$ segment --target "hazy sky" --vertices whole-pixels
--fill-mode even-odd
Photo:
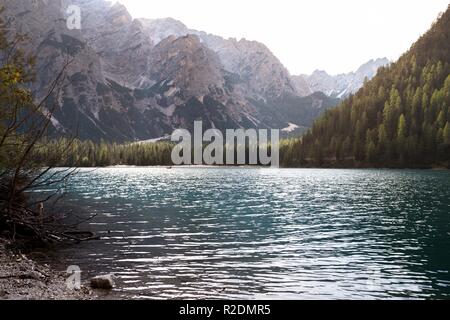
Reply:
[[[447,8],[449,0],[268,0],[118,0],[128,8],[133,17],[157,18],[172,17],[185,23],[189,28],[201,30],[225,37],[243,38],[263,42],[276,55],[292,74],[309,73],[316,69],[325,70],[332,74],[353,71],[363,63],[373,58],[385,57],[394,60],[407,50],[418,37],[427,31],[439,13]]]

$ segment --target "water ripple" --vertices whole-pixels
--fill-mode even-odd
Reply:
[[[58,258],[65,263],[80,265],[87,276],[102,273],[116,273],[120,287],[114,294],[130,298],[168,299],[172,298],[193,299],[211,298],[240,299],[313,299],[450,298],[450,177],[449,172],[369,170],[286,170],[206,168],[202,169],[180,168],[169,170],[161,168],[110,168],[82,171],[67,185],[70,204],[99,215],[89,226],[104,236],[103,240],[61,250]]]

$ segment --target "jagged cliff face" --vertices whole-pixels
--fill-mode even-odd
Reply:
[[[391,62],[386,58],[383,59],[371,60],[360,67],[357,71],[346,74],[342,74],[335,76],[330,76],[327,72],[318,70],[309,76],[305,75],[297,76],[292,77],[298,92],[307,95],[316,92],[323,92],[329,96],[343,99],[357,92],[364,85],[364,81],[372,79],[376,75],[379,68],[387,65]]]
[[[222,90],[225,82],[223,69],[219,59],[215,53],[201,43],[198,37],[194,35],[186,35],[178,38],[174,36],[170,36],[162,41],[153,49],[150,59],[152,67],[150,71],[150,77],[157,82],[169,79],[178,85],[185,96],[201,96],[210,92],[215,92],[216,89]]]
[[[149,35],[145,34],[142,24],[138,20],[133,20],[124,6],[119,4],[111,6],[107,3],[103,1],[93,0],[79,0],[73,2],[79,4],[82,8],[83,23],[82,28],[83,36],[89,45],[94,49],[101,59],[103,69],[107,77],[123,85],[131,87],[138,87],[147,86],[152,84],[147,74],[149,67],[149,55],[154,45]]]
[[[276,98],[280,97],[284,94],[289,93],[295,94],[296,90],[288,71],[282,64],[264,44],[254,41],[230,39],[226,39],[200,31],[189,29],[182,23],[171,18],[150,20],[146,19],[139,19],[155,44],[170,36],[181,37],[190,34],[197,35],[201,42],[217,54],[223,66],[226,70],[239,76],[240,80],[247,85],[254,95],[260,95],[265,97]]]
[[[302,96],[306,96],[310,95],[314,92],[308,80],[307,76],[299,75],[301,76],[292,76],[291,78],[293,82],[295,88],[298,94]]]
[[[237,41],[234,39],[225,40],[218,37],[202,34],[200,35],[207,45],[221,57],[221,60],[227,70],[240,76],[241,80],[249,86],[253,93],[271,99],[278,98],[287,93],[295,94],[296,92],[289,73],[281,63],[270,51],[265,45],[254,41],[248,41],[244,39]]]
[[[243,40],[226,40],[220,37],[189,29],[179,22],[172,19],[149,20],[141,19],[133,20],[124,6],[100,0],[20,0],[10,1],[0,0],[0,5],[6,5],[5,16],[9,26],[30,36],[31,40],[28,49],[37,55],[37,85],[34,89],[36,96],[43,96],[48,86],[62,67],[66,59],[73,60],[66,71],[66,80],[57,99],[50,99],[49,104],[57,106],[53,122],[55,134],[65,134],[76,133],[82,139],[121,141],[145,140],[170,135],[174,129],[181,127],[191,129],[195,120],[203,120],[206,127],[224,129],[231,128],[286,128],[291,123],[301,128],[310,126],[314,118],[338,102],[323,95],[301,98],[288,72],[276,57],[261,43]],[[65,12],[69,4],[75,4],[81,7],[82,17],[82,30],[71,30],[67,29]]]

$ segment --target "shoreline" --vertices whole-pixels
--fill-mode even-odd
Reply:
[[[83,285],[80,290],[69,290],[66,285],[67,274],[56,271],[47,265],[42,265],[22,254],[15,254],[6,248],[9,243],[7,240],[0,238],[0,301],[3,300],[93,300],[95,297],[90,289]]]
[[[449,171],[450,169],[444,166],[422,167],[397,167],[344,167],[346,166],[338,167],[282,167],[276,168],[261,166],[231,166],[197,165],[175,166],[166,165],[168,166],[152,165],[147,166],[127,165],[112,165],[110,166],[84,167],[53,167],[56,169],[64,169],[68,168],[81,169],[90,169],[94,170],[101,169],[143,169],[147,168],[152,169],[164,169],[168,170],[175,169],[254,169],[283,170],[382,170],[405,171],[411,170],[412,171]]]

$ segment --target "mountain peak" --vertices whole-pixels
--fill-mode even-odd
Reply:
[[[378,59],[372,59],[362,65],[354,72],[333,76],[322,70],[316,70],[310,75],[305,75],[293,77],[297,91],[301,94],[310,94],[314,92],[320,91],[332,97],[344,98],[358,91],[363,85],[366,78],[371,79],[376,75],[379,68],[390,63],[387,58],[380,58]]]
[[[389,59],[385,58],[372,59],[361,66],[360,66],[356,72],[356,74],[362,74],[367,77],[371,78],[376,75],[377,70],[381,67],[389,64],[390,63]]]
[[[107,15],[108,15],[111,20],[112,23],[118,25],[125,25],[130,24],[133,20],[132,16],[129,13],[125,6],[117,2],[113,5],[112,5]]]
[[[146,32],[150,37],[155,44],[157,44],[166,38],[172,35],[177,37],[184,36],[190,33],[189,29],[181,22],[175,19],[171,18],[162,18],[158,19],[138,19],[143,25]]]
[[[324,75],[329,76],[328,72],[324,71],[326,70],[320,70],[319,69],[315,70],[312,74],[313,75]]]
[[[153,19],[141,18],[137,19],[146,23],[146,24],[153,25],[173,26],[185,29],[188,29],[186,25],[182,22],[173,18],[169,17],[164,17],[166,18],[157,18]]]
[[[150,60],[152,65],[151,74],[151,78],[157,82],[168,80],[173,81],[178,88],[190,95],[198,96],[208,94],[210,86],[222,86],[223,80],[222,67],[218,58],[214,52],[202,44],[198,36],[190,34],[179,37],[171,35],[160,42],[156,46],[152,51]]]

